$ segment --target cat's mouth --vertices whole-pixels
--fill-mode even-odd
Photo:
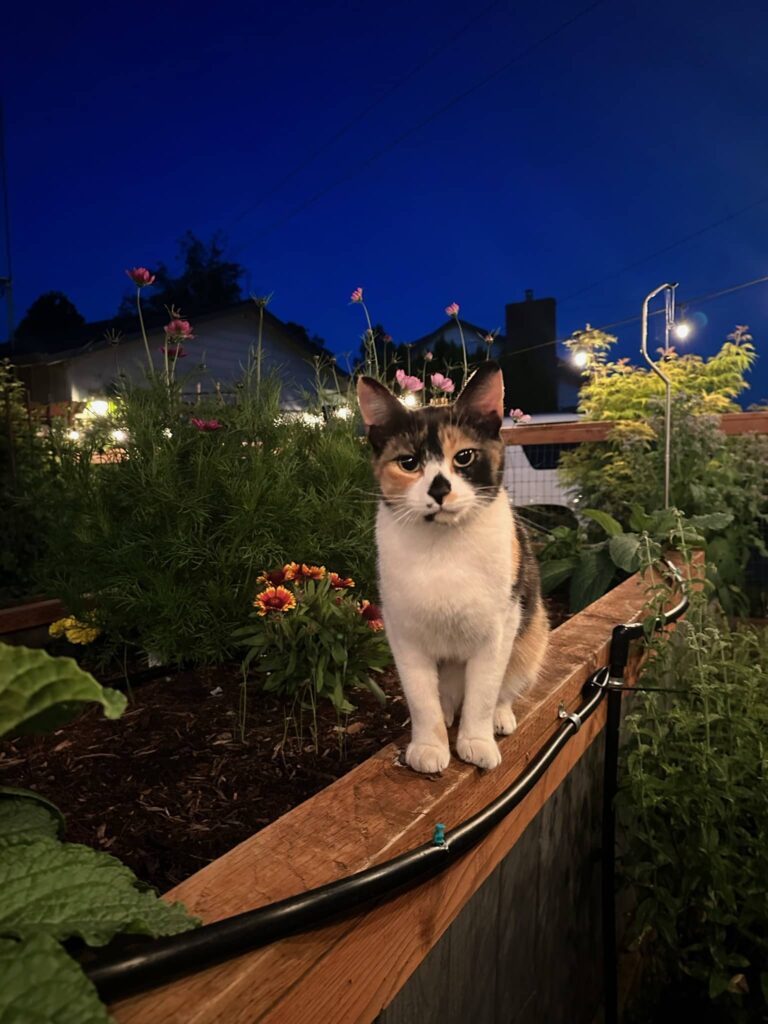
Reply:
[[[445,524],[455,519],[458,514],[458,510],[446,508],[438,508],[435,512],[429,513],[424,516],[425,522],[435,522]]]

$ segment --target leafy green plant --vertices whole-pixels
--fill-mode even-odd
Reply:
[[[368,457],[353,417],[282,413],[277,381],[258,377],[252,365],[230,395],[204,398],[195,406],[184,402],[180,383],[156,376],[142,387],[124,384],[116,396],[108,426],[121,431],[117,459],[94,463],[99,448],[87,437],[74,452],[71,447],[56,450],[60,478],[57,516],[49,531],[49,549],[42,581],[47,591],[61,598],[76,619],[102,629],[99,647],[105,656],[121,656],[125,649],[147,653],[164,663],[217,663],[235,655],[234,630],[244,624],[260,565],[284,560],[289,552],[304,561],[319,560],[342,567],[368,588],[374,584],[373,513]]]
[[[669,688],[669,694],[648,692],[637,696],[635,709],[626,719],[627,742],[624,753],[618,808],[623,828],[622,871],[637,897],[633,934],[650,961],[644,988],[653,992],[655,1006],[662,998],[700,1019],[741,1022],[763,1020],[768,1010],[768,827],[768,757],[765,740],[768,723],[768,630],[743,627],[731,629],[702,596],[695,597],[687,618],[665,642],[656,640],[638,683],[642,686]],[[641,1019],[662,1019],[655,1010]],[[700,1009],[713,1002],[710,1015]]]
[[[266,585],[255,597],[251,624],[237,631],[236,635],[248,649],[243,662],[245,672],[256,669],[258,683],[264,690],[284,697],[288,703],[288,718],[294,718],[297,712],[310,712],[313,741],[317,744],[316,708],[318,701],[329,700],[339,715],[355,710],[348,698],[351,690],[360,687],[368,688],[384,703],[385,695],[373,677],[393,662],[379,609],[366,600],[359,601],[351,592],[354,582],[322,567],[290,563],[281,569],[265,572],[260,579]]]
[[[74,1020],[85,1022],[108,1022],[108,1016],[89,980],[61,943],[76,941],[92,947],[107,944],[116,934],[169,935],[186,930],[196,924],[180,904],[167,905],[139,883],[131,871],[111,855],[59,840],[64,820],[50,802],[24,790],[0,788],[0,890],[4,893],[0,910],[0,1021]],[[47,731],[70,719],[87,702],[100,702],[108,718],[120,717],[127,702],[121,693],[103,688],[70,658],[53,658],[44,651],[0,645],[0,735]]]
[[[716,414],[737,409],[734,399],[748,387],[746,375],[756,356],[747,328],[737,328],[719,352],[708,361],[692,355],[678,357],[673,351],[663,361],[664,370],[673,380],[670,504],[691,517],[716,513],[731,514],[726,526],[707,531],[706,557],[708,574],[722,606],[731,614],[748,610],[744,589],[745,570],[751,550],[766,554],[761,528],[768,514],[768,437],[751,435],[728,437],[721,432]],[[637,509],[648,515],[663,507],[664,458],[661,383],[650,371],[629,365],[627,361],[606,362],[606,354],[613,339],[605,342],[601,334],[580,393],[579,410],[589,419],[611,419],[617,424],[607,442],[590,442],[562,455],[560,470],[565,483],[576,490],[583,504],[607,512],[627,530]],[[572,344],[589,347],[591,332],[581,332]]]
[[[542,588],[545,595],[570,580],[569,598],[571,611],[575,613],[586,607],[605,593],[617,577],[623,578],[654,562],[671,551],[706,547],[708,536],[727,527],[732,517],[731,512],[687,517],[678,509],[663,510],[649,515],[636,506],[629,516],[630,531],[625,531],[620,523],[607,512],[597,509],[582,509],[579,514],[581,521],[576,527],[554,526],[539,553]],[[597,529],[603,537],[599,540],[592,539]]]
[[[1,360],[0,365],[0,490],[3,495],[3,527],[0,539],[0,603],[6,603],[33,595],[36,589],[36,574],[45,560],[47,530],[55,514],[55,486],[57,470],[44,439],[39,432],[40,425],[36,422],[26,404],[23,384],[16,376],[9,360]]]

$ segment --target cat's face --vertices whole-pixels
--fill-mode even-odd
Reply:
[[[422,521],[445,526],[456,526],[495,498],[502,483],[504,447],[499,435],[503,412],[503,380],[498,365],[487,361],[470,379],[458,399],[450,406],[409,410],[381,384],[365,376],[358,381],[358,398],[373,452],[373,465],[383,499],[402,522]]]

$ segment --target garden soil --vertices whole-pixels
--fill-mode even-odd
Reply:
[[[389,699],[384,707],[365,689],[350,694],[357,710],[339,719],[329,703],[317,708],[317,748],[312,742],[311,713],[286,723],[284,703],[250,686],[244,733],[240,729],[241,674],[238,666],[191,671],[154,679],[134,688],[125,714],[116,721],[106,720],[95,705],[53,734],[0,741],[0,785],[24,787],[50,798],[66,817],[65,839],[109,852],[131,867],[141,880],[166,891],[361,763],[389,742],[405,739],[408,711],[393,669],[377,679]],[[565,617],[552,601],[550,606],[553,622]]]

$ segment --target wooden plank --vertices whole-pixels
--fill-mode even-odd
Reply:
[[[613,428],[617,425],[615,421],[580,421],[522,425],[502,429],[501,435],[505,445],[539,445],[606,441]],[[725,434],[730,436],[748,433],[768,434],[768,411],[726,413],[720,416],[720,428]]]
[[[0,609],[0,636],[27,629],[49,624],[62,617],[66,614],[64,607],[58,599],[41,599],[41,600]]]
[[[484,774],[454,759],[440,778],[426,778],[396,765],[397,746],[390,745],[328,788],[173,889],[166,898],[179,899],[207,922],[293,895],[383,861],[430,838],[435,821],[444,821],[449,828],[481,809],[513,781],[528,760],[557,728],[559,702],[572,709],[579,705],[581,686],[590,673],[606,663],[612,625],[636,618],[645,601],[644,584],[634,577],[556,630],[541,683],[524,714],[516,734],[501,741],[505,760],[497,771]],[[114,1006],[113,1017],[122,1024],[158,1021],[192,1024],[259,1022],[371,1021],[388,1004],[476,890],[483,883],[602,728],[605,710],[600,709],[569,745],[528,798],[472,854],[461,859],[443,875],[361,914],[286,940]]]
[[[725,434],[733,436],[748,433],[757,433],[764,434],[768,433],[768,410],[764,411],[752,411],[723,414],[720,418],[720,427]]]

